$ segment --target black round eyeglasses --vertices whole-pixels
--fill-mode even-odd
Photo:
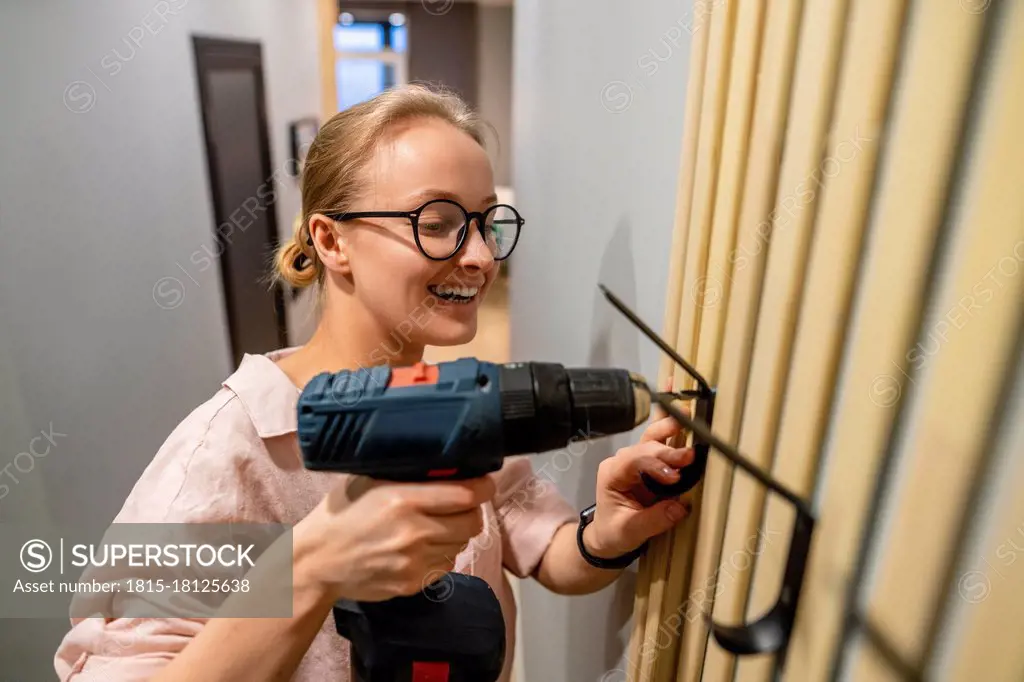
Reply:
[[[421,252],[429,259],[441,261],[449,259],[459,251],[466,240],[472,220],[476,218],[480,234],[495,260],[501,261],[509,257],[517,243],[524,220],[513,206],[505,204],[494,205],[481,212],[470,212],[458,203],[447,199],[434,199],[411,211],[379,211],[332,213],[324,213],[326,217],[338,221],[343,221],[364,218],[406,218],[411,222],[415,241]]]

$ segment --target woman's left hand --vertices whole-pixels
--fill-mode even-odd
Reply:
[[[674,448],[665,443],[681,432],[680,424],[670,417],[665,417],[650,424],[638,444],[620,449],[614,456],[601,462],[598,469],[596,497],[596,509],[593,522],[584,530],[584,542],[590,554],[602,558],[613,558],[634,550],[650,538],[670,529],[689,514],[689,508],[675,498],[660,501],[648,506],[654,497],[643,484],[641,475],[645,473],[666,485],[674,483],[680,478],[677,470],[693,462],[694,452],[692,448]]]

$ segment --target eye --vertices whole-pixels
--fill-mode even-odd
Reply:
[[[436,216],[421,216],[419,222],[419,230],[421,234],[428,235],[445,235],[460,229],[459,221]]]
[[[421,212],[418,221],[420,235],[431,237],[446,237],[457,233],[464,225],[465,217],[462,211],[455,205],[445,202],[435,202],[427,205]]]

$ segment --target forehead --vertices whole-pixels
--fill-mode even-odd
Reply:
[[[454,196],[468,204],[477,204],[494,194],[493,172],[486,152],[470,135],[445,122],[435,119],[417,119],[396,127],[376,149],[366,168],[368,196],[384,201],[397,202],[422,193],[427,188],[436,189]]]

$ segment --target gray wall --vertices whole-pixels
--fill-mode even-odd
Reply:
[[[511,273],[512,359],[627,367],[656,378],[659,352],[606,304],[595,286],[601,280],[659,330],[662,324],[680,155],[692,12],[689,0],[653,0],[625,5],[615,0],[516,0],[514,34],[514,184],[519,205],[527,221]],[[632,573],[597,595],[570,598],[551,595],[530,580],[523,587],[525,680],[622,682],[624,675],[604,673],[616,669],[629,636],[634,578]],[[637,434],[591,444],[584,457],[549,459],[556,484],[580,508],[593,502],[597,462],[635,439]]]
[[[408,68],[410,81],[423,81],[443,83],[456,91],[473,107],[477,106],[478,98],[477,63],[478,38],[477,9],[476,4],[458,3],[450,6],[425,2],[409,2],[406,10],[409,20]]]
[[[7,0],[0,5],[0,127],[0,470],[42,429],[67,434],[47,457],[35,459],[28,473],[16,472],[0,502],[0,520],[39,520],[108,523],[168,433],[231,372],[217,267],[199,273],[188,258],[203,246],[213,250],[213,223],[191,45],[192,33],[262,42],[273,167],[282,168],[288,155],[287,122],[319,111],[316,0],[171,0],[167,2]],[[53,679],[52,654],[68,623],[54,620],[0,622],[0,678],[22,680]],[[300,204],[296,182],[284,176],[278,184],[277,220],[286,233]],[[170,309],[160,308],[153,287],[164,277],[176,277],[180,304]],[[168,279],[160,302],[167,306],[179,301]]]
[[[489,151],[495,171],[495,182],[499,185],[509,185],[511,181],[513,143],[511,137],[512,91],[513,9],[509,7],[493,7],[479,6],[478,11],[478,106],[480,115],[494,127],[498,140],[489,140]]]

